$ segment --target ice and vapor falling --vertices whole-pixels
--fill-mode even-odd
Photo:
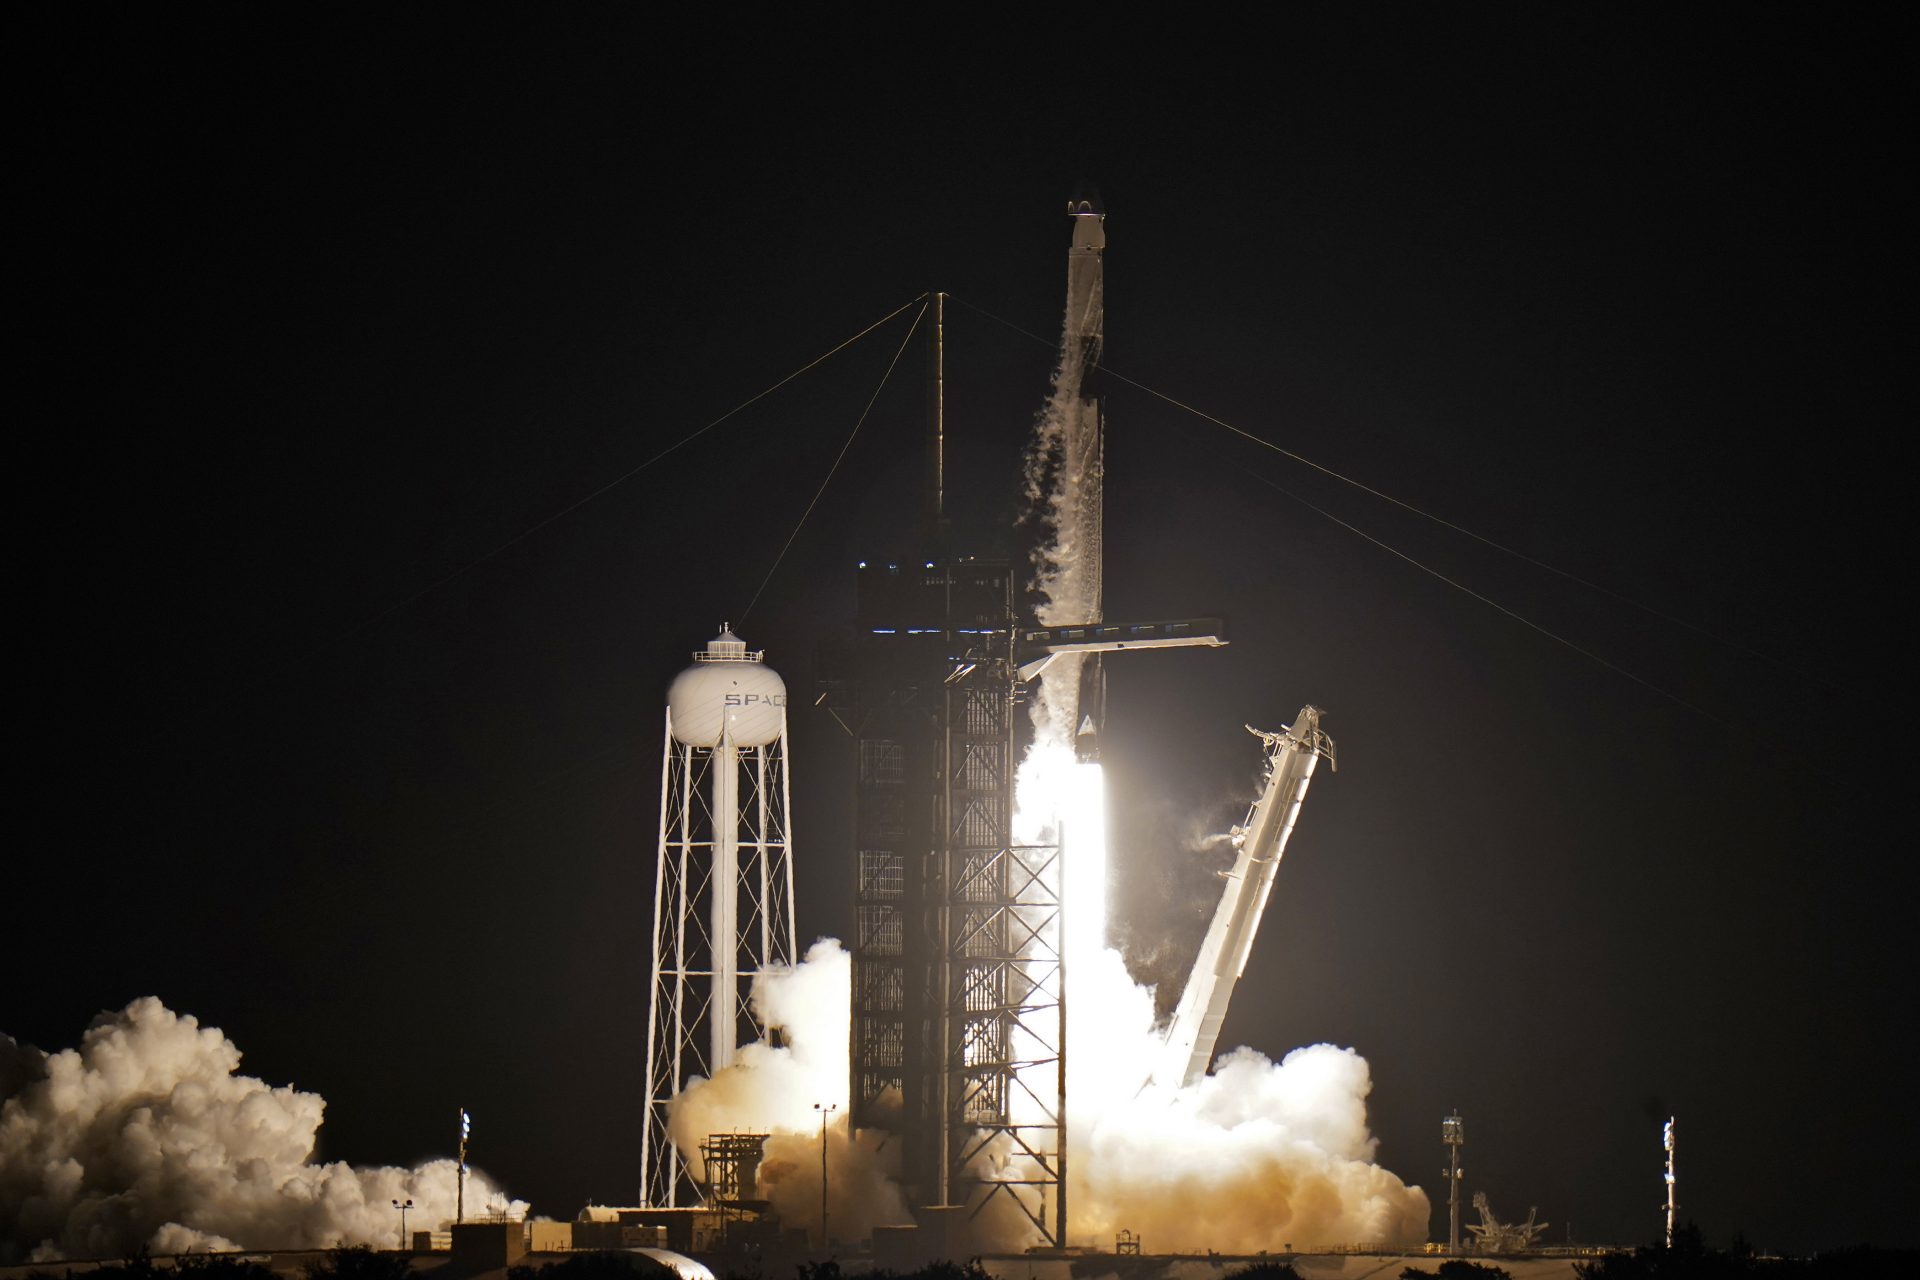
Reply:
[[[227,1249],[311,1248],[361,1244],[392,1245],[398,1225],[391,1201],[412,1198],[414,1224],[435,1227],[455,1214],[456,1164],[448,1158],[405,1168],[311,1162],[326,1103],[320,1096],[239,1074],[240,1050],[222,1033],[147,996],[95,1020],[78,1047],[47,1055],[0,1036],[0,1219],[0,1261],[123,1256],[143,1247],[157,1254]],[[467,1212],[526,1212],[476,1171],[466,1179]]]
[[[1094,622],[1102,619],[1104,450],[1099,404],[1083,395],[1087,378],[1100,358],[1103,340],[1104,287],[1099,256],[1105,240],[1097,219],[1076,220],[1075,242],[1069,256],[1069,287],[1061,359],[1024,460],[1023,487],[1030,518],[1040,526],[1033,554],[1034,615],[1044,626]],[[1056,657],[1031,706],[1040,739],[1070,743],[1077,727],[1079,682],[1086,659],[1077,653]]]

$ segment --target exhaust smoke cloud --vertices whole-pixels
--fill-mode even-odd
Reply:
[[[1278,1063],[1247,1047],[1225,1055],[1208,1077],[1187,1088],[1139,1090],[1139,1078],[1113,1065],[1149,1062],[1159,1046],[1152,989],[1133,982],[1118,951],[1104,948],[1072,978],[1070,1046],[1072,1244],[1101,1245],[1124,1227],[1146,1236],[1154,1249],[1241,1253],[1335,1243],[1409,1243],[1425,1239],[1430,1211],[1426,1194],[1373,1163],[1376,1144],[1366,1125],[1369,1067],[1355,1051],[1322,1044],[1295,1050]],[[734,1066],[687,1087],[672,1114],[672,1138],[700,1177],[699,1144],[709,1133],[770,1132],[758,1188],[784,1222],[817,1232],[820,1188],[819,1103],[836,1106],[827,1129],[831,1222],[836,1240],[864,1238],[876,1226],[912,1222],[881,1135],[847,1132],[846,1109],[851,962],[838,941],[816,942],[799,967],[761,974],[751,996],[761,1024],[781,1029],[784,1044],[757,1042],[742,1049]],[[998,1214],[979,1243],[1010,1249],[1030,1244],[1017,1218]]]
[[[832,1234],[838,1239],[861,1238],[878,1225],[911,1221],[896,1181],[897,1145],[883,1158],[878,1135],[849,1133],[848,1115],[851,958],[836,939],[815,941],[798,966],[763,970],[753,981],[749,1000],[759,1025],[781,1031],[784,1043],[755,1042],[739,1049],[733,1065],[687,1086],[670,1109],[669,1133],[696,1180],[705,1180],[699,1144],[711,1134],[745,1131],[770,1133],[758,1177],[758,1194],[770,1201],[783,1223],[811,1226],[817,1237],[821,1187],[820,1106],[833,1107],[825,1133]]]
[[[1139,1087],[1139,1076],[1114,1065],[1150,1061],[1159,1050],[1164,1028],[1154,1025],[1154,991],[1133,982],[1119,953],[1107,947],[1091,971],[1085,964],[1071,979],[1069,1036],[1070,1194],[1074,1207],[1072,1243],[1104,1244],[1122,1227],[1138,1232],[1157,1250],[1253,1253],[1322,1244],[1419,1242],[1426,1237],[1430,1209],[1426,1194],[1373,1162],[1377,1143],[1368,1130],[1365,1105],[1372,1086],[1367,1062],[1354,1050],[1323,1044],[1293,1050],[1277,1063],[1248,1047],[1221,1056],[1210,1074],[1185,1088]]]
[[[437,1226],[455,1215],[456,1163],[448,1158],[405,1168],[310,1162],[326,1104],[320,1096],[239,1074],[240,1050],[222,1033],[147,996],[95,1020],[79,1047],[48,1055],[0,1037],[0,1058],[12,1059],[0,1079],[11,1083],[0,1109],[0,1262],[124,1256],[143,1247],[156,1254],[231,1249],[292,1249],[367,1244],[389,1247],[396,1237],[395,1199],[413,1199],[415,1224]],[[526,1212],[476,1171],[467,1178],[468,1213]]]

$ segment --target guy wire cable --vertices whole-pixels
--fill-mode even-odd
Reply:
[[[783,545],[745,610],[740,616],[743,624],[774,575],[788,551],[825,491],[888,381],[900,357],[906,349],[926,312],[927,304],[923,302],[921,310],[916,316],[876,387],[817,490]]]
[[[340,644],[460,578],[528,538],[592,502],[866,337],[928,296],[921,293],[747,399],[594,490],[405,597],[292,658],[246,678],[227,696],[201,703],[202,716],[225,704],[239,691],[285,667],[303,663]]]
[[[1329,477],[1514,558],[1675,625],[1792,672],[1831,690],[1841,687],[1796,665],[1691,621],[1666,612],[1627,595],[1504,544],[1337,471],[1114,370],[1103,362],[1097,368],[1105,375]],[[957,295],[948,294],[954,301],[1038,344],[1057,351],[1059,346]]]

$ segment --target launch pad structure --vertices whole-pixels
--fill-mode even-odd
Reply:
[[[1103,339],[1103,214],[1092,201],[1072,203],[1066,330],[1042,437],[1053,542],[1035,585],[1035,619],[1024,619],[1024,579],[1011,561],[956,553],[946,516],[946,294],[928,294],[925,511],[913,555],[860,563],[852,628],[820,656],[820,699],[852,739],[855,877],[849,1034],[849,1132],[874,1134],[898,1152],[898,1178],[927,1247],[977,1254],[988,1240],[1026,1239],[1045,1251],[1068,1247],[1068,959],[1097,957],[1104,942],[1104,911],[1090,911],[1081,937],[1069,910],[1069,859],[1084,856],[1056,814],[1040,843],[1015,841],[1015,780],[1020,717],[1033,701],[1036,730],[1084,766],[1097,759],[1104,712],[1104,654],[1124,649],[1225,645],[1219,619],[1114,623],[1104,619],[1101,556],[1105,424],[1094,378]],[[787,807],[785,685],[725,629],[675,682],[669,707],[655,906],[643,1198],[652,1211],[750,1201],[751,1153],[708,1145],[706,1187],[695,1184],[667,1129],[672,1102],[689,1082],[727,1068],[738,1045],[768,1030],[754,1025],[743,984],[763,969],[795,962]],[[1268,734],[1270,785],[1251,815],[1206,961],[1206,991],[1194,994],[1163,1072],[1176,1082],[1203,1071],[1315,759],[1332,754],[1311,707],[1287,734]],[[1104,872],[1103,854],[1075,875]]]
[[[1014,572],[1006,561],[935,555],[905,562],[867,563],[858,570],[854,632],[825,680],[825,703],[853,738],[856,860],[849,1124],[899,1136],[902,1181],[915,1203],[941,1210],[961,1205],[970,1219],[998,1201],[1015,1208],[1048,1243],[1058,1242],[1066,1208],[1065,1018],[1060,849],[1013,843],[1015,709],[1024,701],[1018,667]],[[939,541],[941,489],[929,484],[928,542]],[[937,457],[944,432],[942,395],[930,412],[930,454]],[[936,362],[944,298],[933,296]]]

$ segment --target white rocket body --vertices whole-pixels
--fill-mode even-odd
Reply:
[[[1073,236],[1069,254],[1069,286],[1066,317],[1066,331],[1069,344],[1083,348],[1079,353],[1087,366],[1098,362],[1103,339],[1104,317],[1103,255],[1105,246],[1104,217],[1089,201],[1081,201],[1070,207],[1069,212],[1074,219]]]

